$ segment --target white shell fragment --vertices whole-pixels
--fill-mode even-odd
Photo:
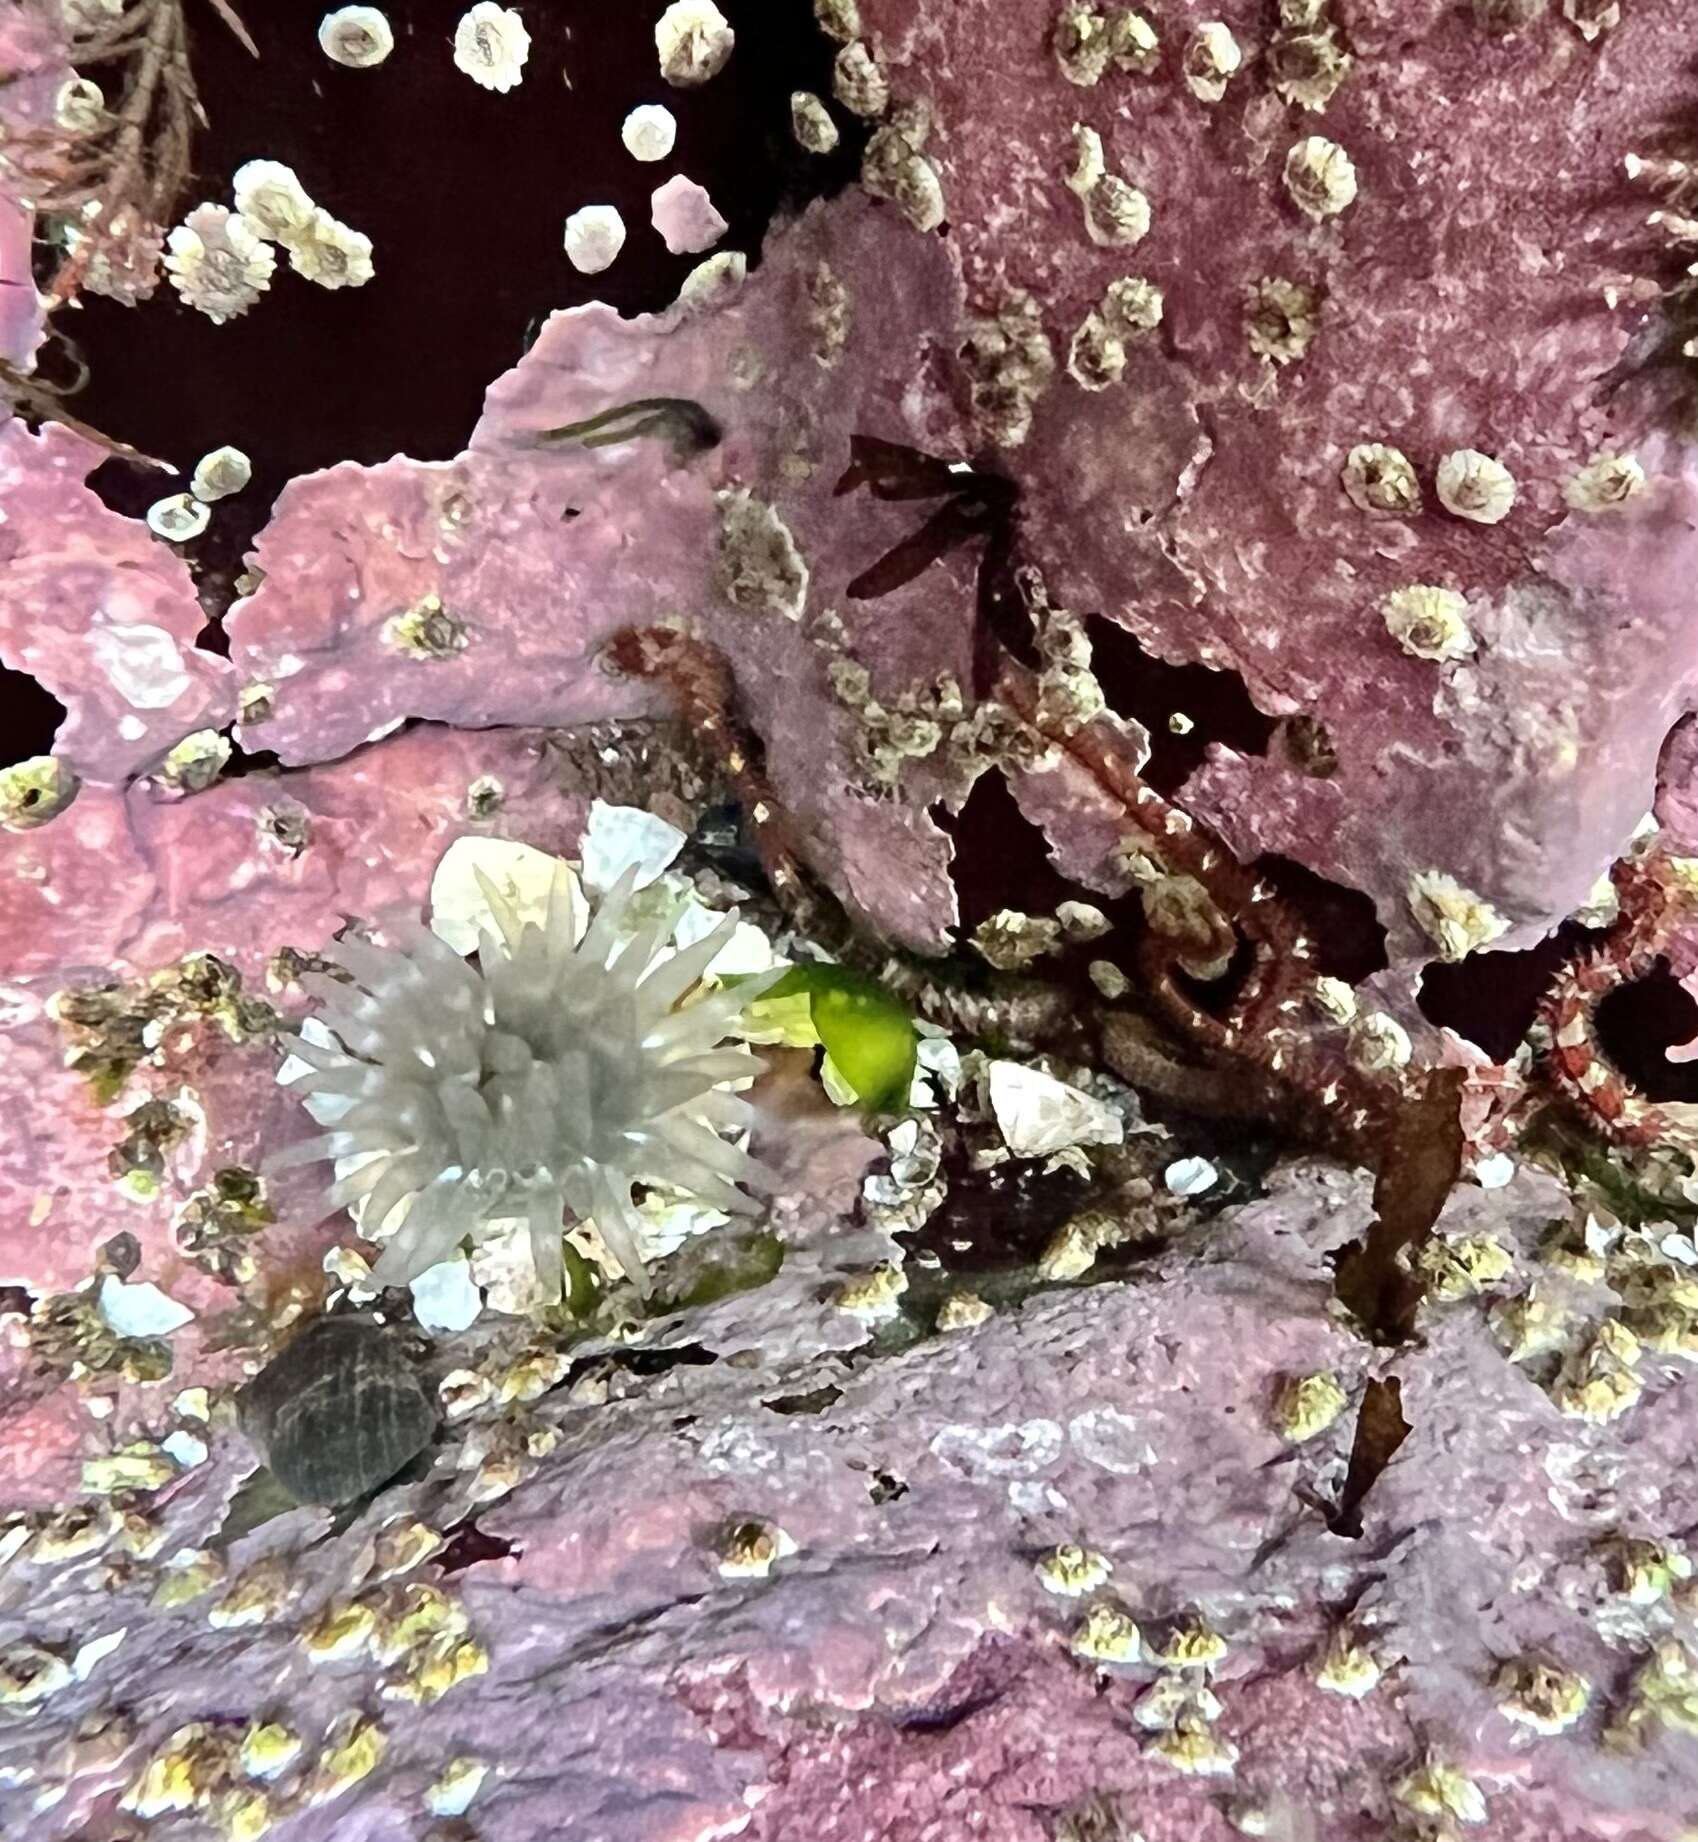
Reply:
[[[611,805],[598,799],[593,802],[580,844],[583,884],[595,893],[609,891],[627,867],[637,867],[635,888],[642,889],[655,881],[673,862],[686,842],[686,834],[660,817],[640,808]]]
[[[497,932],[492,911],[479,881],[484,877],[516,910],[520,920],[541,926],[546,914],[548,893],[557,869],[557,859],[531,846],[503,839],[462,836],[451,843],[439,861],[430,884],[430,928],[457,953],[465,956],[477,949],[480,929]],[[577,937],[581,938],[587,919],[579,899]]]
[[[632,109],[626,117],[621,129],[621,141],[633,158],[643,162],[656,162],[664,159],[672,152],[676,139],[676,121],[670,110],[659,104],[645,104]]]
[[[106,1324],[121,1337],[162,1338],[191,1321],[195,1314],[150,1282],[127,1283],[108,1273],[102,1280],[97,1295],[98,1308]]]
[[[1215,1185],[1219,1176],[1218,1170],[1207,1158],[1190,1157],[1177,1160],[1168,1165],[1164,1173],[1164,1185],[1170,1193],[1184,1197],[1190,1197],[1204,1193]]]
[[[1476,450],[1466,449],[1449,452],[1440,459],[1436,473],[1436,492],[1442,506],[1454,516],[1488,526],[1500,522],[1514,506],[1517,486],[1509,469],[1493,457]]]
[[[459,21],[455,31],[453,59],[456,67],[484,88],[503,93],[515,88],[521,80],[531,41],[517,10],[496,5],[493,0],[480,0]]]
[[[735,35],[729,23],[713,0],[673,0],[654,27],[661,76],[675,87],[692,87],[709,81],[723,69],[733,50]]]
[[[608,205],[591,205],[573,212],[566,220],[564,240],[565,251],[574,268],[585,274],[595,274],[606,270],[617,257],[625,242],[626,230],[622,217],[615,207]]]
[[[393,31],[385,14],[375,6],[355,5],[341,8],[325,16],[319,25],[318,40],[321,49],[330,60],[346,68],[359,69],[375,67],[387,60],[394,47]]]
[[[182,543],[198,537],[207,529],[211,515],[207,506],[189,493],[178,493],[156,501],[148,508],[145,519],[149,529],[157,536],[171,542]]]
[[[651,221],[671,254],[698,253],[710,248],[724,235],[728,225],[703,187],[681,174],[676,174],[653,192],[651,199]]]
[[[990,1109],[1009,1149],[1019,1156],[1044,1156],[1075,1145],[1123,1143],[1124,1129],[1120,1116],[1101,1101],[1037,1069],[1013,1061],[999,1060],[989,1063],[987,1070]]]
[[[226,445],[211,451],[198,461],[193,472],[191,486],[193,497],[203,502],[211,502],[239,492],[250,483],[252,472],[251,463],[247,455],[238,448]]]
[[[429,1267],[410,1282],[415,1319],[426,1332],[458,1332],[466,1329],[478,1318],[483,1302],[481,1292],[473,1280],[469,1263],[462,1254]]]

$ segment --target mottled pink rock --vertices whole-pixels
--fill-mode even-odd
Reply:
[[[195,730],[226,724],[235,712],[236,678],[229,663],[194,644],[206,621],[184,561],[140,522],[109,511],[83,481],[102,456],[97,448],[57,424],[32,434],[15,420],[0,429],[0,660],[34,676],[68,708],[53,749],[87,783],[117,784],[159,763],[174,744]]]
[[[706,189],[681,174],[675,174],[655,190],[651,199],[651,221],[672,254],[699,253],[710,249],[726,233],[727,222],[714,206]]]
[[[1621,163],[1669,110],[1683,28],[1669,8],[1624,9],[1621,28],[1589,45],[1554,8],[1507,40],[1487,37],[1465,7],[1366,0],[1337,21],[1353,64],[1322,114],[1287,105],[1272,90],[1269,15],[1243,0],[1217,11],[1245,54],[1220,103],[1203,103],[1179,79],[1187,26],[1160,21],[1161,62],[1152,76],[1109,71],[1094,88],[1066,82],[1052,48],[1052,0],[986,0],[923,13],[905,0],[866,0],[862,26],[900,101],[924,98],[936,121],[924,151],[938,170],[971,312],[994,311],[1014,288],[1033,294],[1057,365],[1024,443],[1001,457],[1023,490],[1023,538],[1059,602],[1112,616],[1163,658],[1235,668],[1268,713],[1307,712],[1323,721],[1341,765],[1323,782],[1268,761],[1216,757],[1185,793],[1242,851],[1278,850],[1373,896],[1399,961],[1429,956],[1405,901],[1411,871],[1440,868],[1484,896],[1514,925],[1502,944],[1527,944],[1579,904],[1648,806],[1661,739],[1698,692],[1691,609],[1693,466],[1686,442],[1662,435],[1668,392],[1615,388],[1642,310],[1607,305],[1605,284],[1664,263],[1644,227],[1653,196],[1628,184]],[[1110,281],[1129,273],[1153,280],[1166,294],[1160,331],[1130,348],[1124,381],[1092,393],[1065,374],[1069,342]],[[1404,656],[1380,621],[1380,597],[1413,581],[1463,590],[1480,648],[1452,668]],[[1108,168],[1147,194],[1152,226],[1135,248],[1094,244],[1073,191],[1075,122],[1100,132]],[[1268,275],[1317,290],[1320,327],[1304,356],[1284,367],[1257,357],[1245,337],[1245,291]],[[1452,517],[1436,504],[1435,464],[1452,448],[1482,449],[1508,464],[1520,488],[1515,510],[1491,528]],[[1340,488],[1348,450],[1372,440],[1400,447],[1420,471],[1426,509],[1411,520],[1364,514]],[[1284,194],[1286,151],[1310,133],[1336,141],[1355,163],[1359,193],[1341,216],[1311,225]],[[1563,484],[1600,448],[1637,451],[1651,490],[1618,516],[1569,514]],[[1524,200],[1536,195],[1557,239],[1527,243]]]
[[[0,1734],[0,1817],[20,1823],[45,1772],[64,1782],[65,1803],[31,1818],[44,1842],[61,1842],[183,1722],[267,1715],[304,1734],[308,1765],[332,1716],[359,1707],[383,1721],[389,1745],[376,1769],[332,1804],[292,1810],[274,1832],[284,1842],[387,1838],[406,1823],[448,1756],[471,1755],[490,1768],[472,1810],[483,1842],[543,1842],[566,1812],[617,1842],[982,1835],[1036,1842],[1087,1795],[1112,1795],[1126,1822],[1161,1842],[1230,1837],[1226,1812],[1262,1807],[1326,1842],[1371,1842],[1400,1819],[1390,1787],[1429,1754],[1470,1777],[1484,1800],[1490,1842],[1639,1836],[1673,1842],[1698,1786],[1690,1743],[1653,1728],[1646,1749],[1610,1753],[1598,1741],[1667,1618],[1614,1592],[1607,1544],[1619,1534],[1666,1540],[1698,1515],[1685,1449],[1692,1374],[1647,1361],[1643,1401],[1604,1427],[1561,1417],[1532,1365],[1505,1361],[1479,1299],[1426,1308],[1420,1345],[1373,1353],[1331,1317],[1329,1254],[1364,1225],[1365,1185],[1311,1166],[1278,1174],[1266,1198],[1225,1211],[1121,1282],[1051,1289],[969,1331],[865,1350],[852,1368],[816,1344],[811,1312],[786,1336],[783,1312],[820,1286],[817,1266],[747,1296],[772,1314],[761,1362],[734,1361],[705,1316],[683,1366],[610,1371],[607,1399],[560,1388],[526,1409],[485,1409],[456,1424],[429,1479],[395,1488],[339,1535],[309,1512],[276,1519],[231,1544],[231,1576],[267,1557],[286,1561],[292,1596],[267,1622],[220,1632],[200,1605],[150,1609],[156,1563],[105,1580],[98,1559],[36,1572],[0,1606],[1,1638],[52,1644],[124,1623],[126,1641],[91,1674]],[[398,1513],[444,1528],[466,1515],[511,1552],[424,1571],[460,1602],[489,1668],[420,1708],[382,1697],[385,1668],[368,1655],[302,1668],[300,1631],[367,1577],[372,1536]],[[1199,1614],[1227,1641],[1209,1676],[1237,1765],[1224,1777],[1182,1776],[1134,1713],[1163,1672],[1148,1660],[1097,1668],[1066,1648],[1086,1602],[1045,1592],[1033,1564],[1065,1541],[1092,1547],[1113,1563],[1105,1588],[1158,1647],[1177,1619]],[[1350,1416],[1293,1447],[1269,1423],[1283,1381],[1324,1368],[1356,1399],[1371,1374],[1396,1373],[1412,1433],[1365,1498],[1359,1539],[1327,1528],[1349,1452]],[[1536,1280],[1566,1303],[1582,1299],[1533,1257],[1559,1192],[1525,1176],[1504,1192],[1459,1194],[1444,1230],[1495,1235],[1510,1257],[1506,1296]],[[1534,1652],[1590,1679],[1593,1704],[1569,1732],[1541,1739],[1505,1720],[1492,1687],[1502,1663]],[[166,1510],[173,1543],[203,1545],[242,1471],[237,1436],[216,1433],[211,1461],[179,1482]],[[455,1463],[546,1428],[554,1440],[508,1497],[476,1506]],[[1359,1703],[1321,1691],[1312,1670],[1341,1623],[1373,1649],[1385,1674]],[[716,1562],[729,1523],[776,1524],[797,1544],[764,1578],[723,1578]],[[127,1702],[139,1729],[113,1762],[80,1764],[60,1752],[79,1720]],[[820,1220],[793,1245],[830,1250],[833,1231]]]
[[[839,656],[866,664],[875,698],[970,679],[970,562],[958,554],[874,603],[846,599],[847,584],[916,525],[913,506],[836,498],[854,432],[931,446],[954,419],[943,396],[923,384],[933,325],[954,318],[947,262],[866,203],[814,210],[775,242],[757,277],[659,315],[627,320],[599,305],[554,315],[520,365],[494,384],[468,453],[451,463],[342,467],[291,484],[255,553],[265,581],[230,614],[232,655],[244,678],[274,686],[273,715],[243,736],[294,764],[341,754],[409,715],[467,726],[570,721],[658,707],[655,689],[609,679],[596,657],[612,632],[682,612],[738,662],[738,695],[766,743],[772,781],[841,891],[891,935],[938,947],[955,915],[947,841],[926,807],[962,799],[975,771],[940,752],[912,764],[900,800],[875,799],[857,750],[860,719],[833,694],[828,670]],[[693,455],[683,423],[603,447],[541,437],[627,402],[681,398],[707,412],[720,439]],[[890,254],[913,270],[903,290],[870,285]]]
[[[53,8],[15,7],[0,19],[0,72],[6,80],[0,90],[0,124],[20,147],[27,137],[42,137],[52,131],[55,96],[70,72],[65,57],[63,33]],[[31,370],[46,323],[30,266],[35,213],[12,171],[0,175],[0,358],[25,371]]]

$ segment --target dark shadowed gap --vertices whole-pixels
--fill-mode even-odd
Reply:
[[[1597,934],[1574,923],[1565,923],[1554,935],[1525,950],[1480,952],[1452,965],[1436,961],[1424,970],[1417,1001],[1422,1012],[1436,1026],[1449,1028],[1500,1062],[1512,1055],[1531,1027],[1540,1001],[1563,963]]]
[[[742,250],[754,265],[772,216],[841,189],[856,173],[866,130],[840,110],[841,147],[825,158],[803,154],[790,135],[789,94],[800,87],[829,97],[832,51],[805,5],[774,7],[769,0],[721,0],[738,40],[725,71],[698,90],[673,89],[660,78],[652,29],[658,7],[609,8],[603,0],[556,0],[523,9],[532,44],[522,83],[506,95],[484,91],[453,66],[450,41],[466,0],[414,0],[390,10],[397,48],[381,68],[350,72],[325,59],[315,37],[329,0],[269,0],[240,8],[262,54],[256,64],[204,6],[190,8],[196,78],[210,124],[195,143],[196,175],[178,216],[202,200],[230,204],[230,175],[251,157],[290,163],[321,205],[372,239],[375,278],[361,289],[326,291],[292,273],[282,252],[268,292],[247,315],[218,326],[182,304],[163,277],[153,298],[134,310],[93,296],[66,321],[92,377],[69,407],[97,428],[185,469],[221,443],[241,447],[254,463],[250,487],[216,507],[208,534],[183,549],[214,612],[228,605],[244,554],[287,480],[348,458],[369,465],[399,454],[442,460],[463,449],[491,381],[514,364],[547,313],[600,299],[627,315],[664,308],[702,255],[670,255],[650,221],[652,191],[678,173],[705,187],[730,227],[716,248]],[[592,202],[617,206],[629,233],[620,257],[599,276],[577,275],[562,250],[565,217]],[[679,123],[674,153],[655,164],[633,160],[618,136],[625,115],[640,103],[663,103]],[[118,461],[97,469],[93,483],[107,503],[131,515],[182,484]]]
[[[1000,771],[981,774],[958,815],[939,806],[931,814],[956,847],[952,873],[960,906],[962,939],[993,913],[1008,908],[1035,915],[1051,915],[1059,902],[1070,899],[1098,899],[1070,884],[1052,865],[1044,836],[1022,813]]]
[[[32,757],[49,753],[56,733],[67,714],[66,708],[30,674],[0,665],[0,766],[9,766]]]
[[[1666,961],[1661,961],[1648,976],[1610,991],[1597,1007],[1596,1024],[1598,1040],[1611,1061],[1644,1094],[1654,1101],[1698,1104],[1698,1062],[1670,1062],[1665,1051],[1690,1040],[1698,1031],[1698,1003],[1675,979]]]
[[[469,1519],[445,1531],[445,1546],[438,1554],[436,1564],[444,1575],[463,1571],[470,1567],[522,1552],[513,1542],[486,1532]]]
[[[1091,1186],[1087,1179],[1068,1169],[1046,1170],[1032,1163],[1012,1161],[985,1168],[974,1167],[966,1142],[952,1147],[945,1161],[946,1194],[933,1214],[907,1240],[913,1252],[935,1254],[943,1271],[953,1276],[978,1274],[1035,1263],[1054,1233],[1090,1200]]]
[[[1274,852],[1258,858],[1253,867],[1262,878],[1271,883],[1281,900],[1298,917],[1313,949],[1312,967],[1317,972],[1357,984],[1388,965],[1385,930],[1379,921],[1371,898],[1363,892],[1325,878],[1292,859]]]
[[[1093,669],[1112,709],[1143,724],[1149,733],[1151,754],[1142,776],[1161,792],[1171,796],[1203,762],[1208,744],[1218,742],[1246,756],[1265,755],[1278,724],[1256,708],[1238,673],[1199,665],[1171,665],[1150,654],[1133,635],[1111,620],[1092,615],[1087,624],[1093,650]],[[1194,725],[1186,735],[1175,734],[1168,724],[1177,712]]]

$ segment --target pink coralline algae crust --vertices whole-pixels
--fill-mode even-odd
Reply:
[[[98,448],[54,424],[33,435],[14,419],[0,429],[0,660],[35,677],[68,708],[52,751],[86,782],[116,785],[159,764],[169,749],[191,731],[227,724],[235,712],[235,677],[228,662],[195,646],[205,619],[185,563],[140,522],[109,511],[83,481],[102,457]]]
[[[230,1366],[204,1360],[202,1318],[230,1312],[239,1295],[186,1258],[175,1231],[187,1204],[224,1168],[250,1169],[304,1129],[300,1105],[274,1082],[280,1051],[264,1033],[235,1041],[216,1017],[175,1021],[109,1104],[94,1095],[87,1072],[66,1065],[72,1040],[49,1010],[57,994],[116,979],[140,980],[190,954],[211,953],[242,975],[245,993],[291,1013],[301,995],[266,976],[279,949],[317,952],[352,915],[370,922],[421,911],[431,866],[457,835],[517,836],[541,849],[575,849],[588,802],[560,791],[558,767],[538,734],[453,732],[420,729],[334,763],[288,775],[253,773],[187,797],[166,797],[144,780],[125,792],[91,787],[51,824],[8,840],[8,874],[0,888],[0,1062],[6,1067],[10,1128],[0,1139],[0,1281],[41,1297],[74,1289],[93,1271],[97,1249],[121,1231],[135,1235],[141,1255],[135,1278],[156,1284],[199,1316],[173,1338],[178,1372],[214,1380]],[[319,1290],[322,1253],[346,1232],[340,1217],[318,1226],[300,1212],[315,1183],[310,1170],[278,1181],[265,1197],[276,1219],[256,1240],[258,1298],[275,1298],[291,1282]],[[27,1385],[22,1373],[0,1380],[14,1478],[9,1503],[50,1501],[66,1492],[60,1397]],[[107,1160],[129,1130],[125,1119],[150,1098],[185,1106],[192,1128],[168,1151],[158,1192],[140,1201],[121,1190]],[[475,781],[499,785],[500,807],[482,821],[467,818],[467,793]]]
[[[0,90],[0,128],[13,139],[52,131],[56,93],[69,73],[62,38],[50,9],[11,7],[0,23],[0,72],[6,79]],[[24,371],[31,370],[46,326],[32,271],[33,211],[19,201],[10,183],[0,194],[0,358]]]
[[[697,253],[710,249],[724,234],[728,226],[704,188],[679,173],[671,177],[651,194],[652,222],[671,253]]]
[[[873,798],[858,749],[859,717],[834,697],[827,672],[839,655],[867,665],[874,698],[930,690],[943,673],[965,688],[970,676],[971,561],[958,554],[875,603],[847,600],[847,584],[918,524],[914,506],[836,497],[853,433],[947,448],[954,412],[926,380],[931,325],[949,325],[957,311],[945,257],[863,201],[843,201],[774,239],[765,266],[743,286],[630,321],[599,305],[555,315],[518,367],[494,384],[468,453],[450,464],[345,465],[291,484],[255,553],[264,582],[230,614],[232,655],[244,678],[274,686],[271,717],[244,727],[243,740],[294,764],[336,756],[409,715],[469,726],[578,720],[657,708],[653,687],[613,680],[596,661],[606,639],[625,626],[684,617],[737,662],[739,694],[765,743],[773,786],[841,891],[897,939],[938,947],[954,915],[947,840],[925,809],[963,797],[974,771],[942,755],[910,762],[900,801]],[[681,423],[593,448],[542,436],[628,403],[681,398],[707,411],[723,438],[693,458]],[[906,286],[868,285],[900,263]],[[619,433],[645,416],[641,409],[596,433]]]
[[[1614,1584],[1608,1545],[1619,1536],[1666,1539],[1698,1518],[1686,1448],[1691,1372],[1648,1364],[1644,1399],[1609,1426],[1562,1418],[1525,1366],[1502,1359],[1482,1299],[1426,1307],[1423,1344],[1377,1356],[1329,1317],[1329,1254],[1364,1225],[1366,1185],[1332,1171],[1297,1167],[1259,1201],[1225,1211],[1122,1283],[1051,1290],[979,1326],[845,1362],[815,1344],[811,1311],[785,1318],[819,1289],[820,1266],[788,1267],[749,1302],[769,1315],[762,1362],[750,1367],[700,1319],[691,1362],[644,1375],[611,1365],[605,1397],[571,1387],[455,1422],[431,1476],[390,1490],[340,1534],[303,1511],[235,1537],[224,1556],[227,1583],[268,1559],[283,1563],[288,1590],[267,1614],[233,1632],[206,1616],[223,1589],[176,1609],[152,1603],[162,1564],[18,1566],[0,1584],[0,1641],[62,1646],[123,1624],[120,1647],[0,1734],[0,1821],[52,1842],[75,1836],[186,1722],[268,1718],[304,1737],[302,1765],[275,1785],[275,1842],[394,1838],[417,1829],[425,1787],[454,1756],[488,1767],[471,1813],[480,1842],[544,1842],[563,1819],[614,1842],[983,1836],[1042,1842],[1063,1810],[1104,1795],[1149,1842],[1230,1836],[1228,1811],[1280,1812],[1319,1842],[1374,1842],[1408,1819],[1389,1789],[1429,1757],[1466,1776],[1484,1800],[1486,1842],[1632,1837],[1673,1842],[1698,1806],[1698,1757],[1671,1731],[1616,1753],[1599,1744],[1657,1638],[1680,1627],[1672,1607],[1629,1604]],[[402,1515],[443,1530],[471,1517],[482,1542],[453,1570],[415,1569],[457,1603],[488,1666],[420,1706],[391,1697],[406,1669],[360,1650],[309,1666],[303,1636],[328,1606],[362,1592],[381,1613],[386,1590],[370,1577],[373,1537]],[[1239,1754],[1230,1774],[1193,1778],[1173,1769],[1137,1711],[1166,1672],[1147,1659],[1099,1667],[1068,1654],[1069,1635],[1092,1600],[1124,1606],[1155,1650],[1187,1619],[1202,1618],[1226,1646],[1204,1677],[1221,1705],[1212,1733]],[[1352,1415],[1294,1447],[1270,1423],[1283,1383],[1324,1369],[1353,1401],[1374,1373],[1397,1374],[1413,1432],[1364,1500],[1361,1537],[1332,1533],[1324,1518],[1344,1479]],[[1449,1235],[1493,1233],[1511,1258],[1504,1294],[1554,1280],[1533,1256],[1559,1194],[1545,1180],[1521,1179],[1506,1192],[1460,1194],[1442,1224]],[[1534,1653],[1588,1680],[1591,1704],[1567,1732],[1538,1738],[1497,1707],[1499,1668]],[[215,1432],[213,1458],[165,1493],[172,1546],[205,1547],[242,1472],[240,1440]],[[304,1801],[327,1723],[358,1708],[383,1724],[388,1747],[370,1774],[328,1803]],[[1341,1626],[1373,1652],[1385,1674],[1358,1702],[1325,1692],[1313,1672]],[[1064,1542],[1100,1552],[1113,1572],[1087,1599],[1047,1593],[1035,1565]],[[731,1527],[777,1527],[796,1545],[759,1578],[720,1573]],[[479,1503],[471,1491],[480,1453],[531,1448],[511,1494]],[[127,1705],[135,1725],[97,1756],[98,1715]],[[818,1216],[795,1243],[829,1253],[838,1230]],[[44,1810],[36,1795],[49,1777],[66,1795]]]
[[[925,153],[939,170],[970,311],[985,314],[1019,288],[1036,298],[1058,367],[1023,443],[1000,456],[1023,489],[1023,536],[1058,602],[1111,615],[1162,657],[1235,668],[1265,711],[1319,716],[1340,762],[1329,780],[1218,754],[1184,793],[1242,851],[1278,851],[1373,895],[1399,961],[1430,956],[1406,908],[1410,873],[1442,869],[1485,898],[1513,925],[1500,944],[1525,945],[1579,905],[1650,804],[1658,746],[1698,688],[1688,589],[1694,563],[1694,468],[1687,444],[1653,437],[1667,392],[1612,388],[1636,326],[1635,310],[1607,306],[1605,286],[1667,264],[1645,219],[1654,198],[1625,179],[1621,160],[1682,105],[1686,19],[1678,5],[1623,7],[1621,27],[1589,45],[1554,7],[1507,39],[1485,34],[1465,7],[1368,0],[1336,10],[1351,69],[1323,111],[1283,103],[1270,85],[1268,10],[1239,3],[1216,9],[1245,56],[1218,104],[1198,100],[1180,78],[1188,23],[1162,17],[1160,67],[1078,88],[1057,68],[1052,0],[980,0],[923,14],[903,0],[865,0],[862,25],[899,98],[926,98],[936,119]],[[1123,381],[1091,393],[1063,373],[1071,335],[1121,275],[1145,276],[1166,294],[1160,330],[1130,347]],[[1446,584],[1467,596],[1477,653],[1453,666],[1405,656],[1383,627],[1380,599],[1410,582]],[[1152,227],[1135,247],[1098,247],[1072,191],[1075,122],[1101,134],[1106,165],[1148,195]],[[1253,353],[1245,332],[1245,291],[1268,276],[1318,291],[1318,331],[1302,357],[1278,365]],[[1467,447],[1498,457],[1517,480],[1516,507],[1496,527],[1464,522],[1439,508],[1433,474],[1441,454]],[[1287,149],[1313,133],[1337,142],[1355,163],[1359,193],[1341,215],[1312,225],[1281,183]],[[1353,506],[1339,483],[1347,452],[1366,441],[1399,447],[1419,471],[1424,508],[1417,517],[1374,516]],[[1569,513],[1562,486],[1598,450],[1637,452],[1650,490],[1616,515]]]

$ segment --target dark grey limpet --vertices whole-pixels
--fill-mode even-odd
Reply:
[[[352,1315],[317,1319],[284,1348],[243,1391],[240,1411],[245,1432],[263,1451],[274,1477],[297,1502],[333,1506],[345,1504],[386,1482],[429,1443],[437,1426],[435,1408],[394,1332],[366,1318]]]

